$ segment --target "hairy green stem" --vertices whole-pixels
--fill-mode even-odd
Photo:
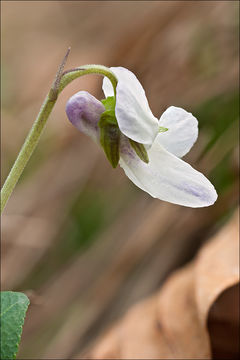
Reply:
[[[56,100],[49,101],[49,96],[47,96],[33,125],[23,145],[13,166],[2,188],[1,193],[1,212],[2,212],[11,194],[21,175],[37,144],[44,127],[49,116],[56,101]]]
[[[12,168],[1,190],[1,214],[5,206],[21,175],[35,148],[39,140],[46,123],[60,93],[71,81],[81,76],[89,74],[99,74],[108,77],[113,86],[114,92],[116,94],[117,79],[110,69],[104,66],[98,65],[85,65],[78,68],[67,71],[60,75],[61,79],[59,82],[59,72],[57,75],[56,79],[45,100],[33,125],[24,143]],[[59,69],[62,70],[62,64]]]

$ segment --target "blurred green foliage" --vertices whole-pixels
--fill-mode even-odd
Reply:
[[[214,147],[217,149],[214,151],[219,153],[219,160],[217,155],[216,157],[216,161],[208,177],[212,181],[220,196],[236,181],[236,170],[234,167],[233,155],[238,143],[239,125],[239,95],[238,91],[233,91],[235,92],[220,95],[209,100],[194,111],[194,113],[199,120],[200,133],[202,130],[207,136],[208,140],[199,157],[198,161],[204,159]]]
[[[238,121],[239,111],[239,94],[237,90],[232,93],[222,94],[209,100],[203,104],[198,107],[194,112],[197,118],[200,119],[199,124],[200,131],[203,130],[211,136],[209,141],[203,150],[201,154],[201,159],[206,154],[217,141],[222,134],[230,127],[232,123]]]

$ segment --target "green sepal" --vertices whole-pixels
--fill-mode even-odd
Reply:
[[[159,126],[159,128],[158,132],[161,132],[159,133],[164,132],[168,131],[168,128],[163,127]]]
[[[100,143],[103,148],[106,155],[113,168],[116,168],[118,164],[120,156],[119,154],[120,132],[114,112],[114,110],[106,110],[106,111],[102,113],[101,117],[98,123],[98,125],[100,129]]]
[[[149,161],[148,155],[144,145],[140,143],[133,141],[135,140],[129,139],[130,144],[138,156],[143,162],[148,163]]]
[[[115,97],[113,96],[109,96],[111,97],[108,97],[104,99],[101,100],[101,101],[104,106],[106,110],[110,110],[114,111],[115,114]]]

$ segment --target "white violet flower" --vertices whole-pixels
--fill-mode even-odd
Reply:
[[[194,208],[212,205],[217,200],[217,194],[213,186],[206,177],[179,158],[187,154],[197,139],[198,133],[198,121],[192,114],[181,108],[172,106],[167,109],[158,120],[151,112],[143,87],[133,73],[124,67],[110,67],[118,80],[115,99],[112,85],[109,79],[105,77],[103,81],[103,89],[106,99],[100,101],[85,91],[78,92],[69,99],[66,106],[66,113],[72,124],[102,146],[111,164],[115,167],[119,163],[127,175],[134,184],[151,195],[152,197],[173,203]]]

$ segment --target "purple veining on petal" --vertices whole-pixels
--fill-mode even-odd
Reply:
[[[191,184],[183,182],[177,185],[174,181],[171,185],[178,189],[186,193],[194,196],[200,199],[202,202],[207,203],[211,203],[213,199],[209,190],[201,186]],[[168,178],[166,181],[166,182],[170,182]]]
[[[204,202],[209,202],[210,198],[210,193],[205,188],[201,187],[201,188],[197,186],[190,185],[186,183],[187,184],[181,184],[179,187],[179,189],[181,189],[189,194],[190,194],[200,199]]]
[[[105,111],[103,104],[92,95],[85,91],[80,91],[71,97],[68,101],[66,105],[66,111],[68,118],[73,125],[79,130],[92,138],[97,141],[99,138],[99,131],[98,122],[102,113]]]
[[[120,155],[126,156],[127,155],[129,159],[136,159],[137,157],[135,152],[131,146],[128,139],[125,135],[121,134],[120,143]]]

